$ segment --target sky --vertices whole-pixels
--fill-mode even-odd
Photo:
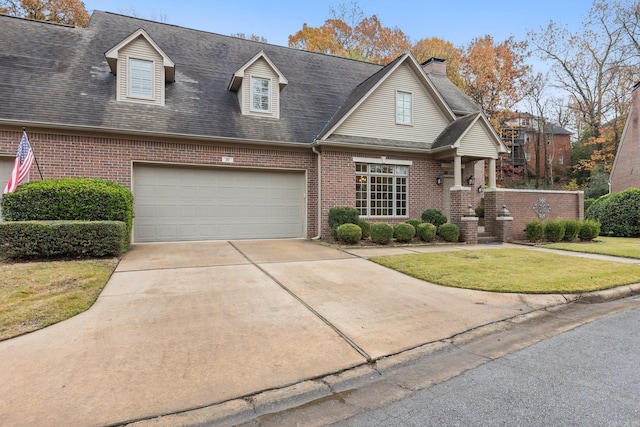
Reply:
[[[414,42],[423,38],[437,37],[450,42],[459,47],[466,45],[475,38],[490,34],[497,44],[513,35],[516,40],[525,40],[528,32],[546,26],[550,20],[567,25],[570,30],[574,31],[579,29],[592,4],[592,0],[535,0],[529,1],[479,0],[400,0],[372,1],[360,0],[359,3],[366,17],[376,14],[384,26],[400,28]],[[237,33],[253,34],[266,38],[269,43],[287,47],[289,36],[301,29],[304,23],[314,27],[320,26],[329,16],[329,7],[347,3],[351,0],[334,0],[294,1],[274,0],[266,1],[246,0],[239,2],[185,0],[181,1],[151,0],[84,0],[87,11],[99,10],[131,15],[146,19],[159,20],[174,25],[226,35]]]

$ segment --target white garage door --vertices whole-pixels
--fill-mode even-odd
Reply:
[[[152,242],[239,239],[274,238],[298,238],[304,236],[305,213],[305,174],[276,171],[267,171],[181,167],[136,164],[133,169],[133,178],[135,206],[134,242]]]
[[[2,194],[12,172],[15,161],[15,157],[0,157],[0,197],[2,197]],[[0,220],[2,220],[1,207],[0,208]]]

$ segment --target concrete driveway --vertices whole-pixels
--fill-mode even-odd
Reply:
[[[274,240],[134,245],[124,257],[93,308],[67,321],[15,339],[0,342],[0,425],[25,426],[61,425],[72,426],[111,425],[198,408],[328,375],[489,323],[566,301],[562,296],[531,296],[487,293],[436,286],[381,267],[355,255],[303,240]]]

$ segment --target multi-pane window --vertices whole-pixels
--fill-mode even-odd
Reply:
[[[153,99],[153,82],[154,66],[153,61],[144,60],[129,58],[129,96],[141,98]]]
[[[396,96],[396,123],[401,124],[412,124],[412,97],[411,93],[399,91],[397,91]]]
[[[356,207],[360,215],[365,216],[407,216],[408,202],[408,166],[357,163],[355,177],[356,185]]]
[[[261,111],[266,112],[270,111],[270,79],[253,77],[251,79],[252,106],[251,109],[255,111]]]

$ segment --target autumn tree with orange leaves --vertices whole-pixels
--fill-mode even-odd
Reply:
[[[386,64],[410,49],[411,45],[408,37],[398,28],[384,27],[376,15],[365,17],[358,3],[354,1],[347,5],[341,5],[330,10],[330,16],[321,27],[310,27],[305,22],[301,30],[290,36],[288,40],[289,47],[339,56],[381,64]]]
[[[527,79],[532,69],[525,62],[528,55],[526,42],[517,42],[512,37],[500,43],[496,44],[491,36],[485,35],[472,41],[466,49],[462,62],[462,76],[466,93],[481,107],[492,120],[497,120],[500,112],[512,110],[524,97],[527,86]]]
[[[450,42],[436,37],[420,39],[415,43],[411,49],[412,54],[414,55],[418,62],[422,63],[434,57],[445,60],[447,71],[447,77],[459,88],[464,89],[464,82],[462,76],[462,64],[464,51],[460,48],[456,47]]]
[[[84,4],[81,0],[0,0],[0,13],[31,19],[84,27],[88,24],[90,16]]]

